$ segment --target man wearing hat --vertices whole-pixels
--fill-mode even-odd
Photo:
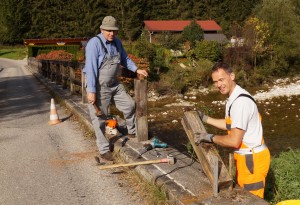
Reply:
[[[100,34],[90,39],[85,49],[86,57],[84,71],[86,75],[87,85],[87,97],[89,105],[88,106],[92,122],[96,136],[96,141],[100,154],[101,158],[109,161],[113,161],[113,157],[109,142],[104,134],[105,128],[105,123],[108,113],[109,106],[112,99],[116,106],[116,108],[122,112],[126,121],[128,133],[128,137],[135,137],[136,128],[135,127],[135,103],[131,96],[126,92],[124,87],[117,79],[118,69],[120,65],[130,70],[146,77],[149,75],[145,70],[138,69],[134,62],[128,57],[120,40],[116,36],[118,29],[117,23],[115,18],[111,16],[106,16],[103,20],[100,29]],[[94,105],[95,104],[99,107],[103,114],[100,117],[95,115],[96,111]]]

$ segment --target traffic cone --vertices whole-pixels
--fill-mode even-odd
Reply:
[[[56,109],[55,105],[54,100],[55,99],[51,98],[50,113],[50,119],[48,123],[49,125],[53,125],[57,124],[61,122],[59,119]]]

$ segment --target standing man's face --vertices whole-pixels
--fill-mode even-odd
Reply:
[[[114,40],[115,36],[116,36],[117,30],[107,30],[101,29],[101,32],[106,40],[110,42]]]
[[[230,96],[235,86],[236,85],[234,81],[235,77],[234,73],[229,73],[225,72],[225,70],[221,68],[218,69],[212,73],[212,79],[215,87],[218,88],[221,94]]]

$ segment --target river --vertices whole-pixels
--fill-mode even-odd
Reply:
[[[262,116],[262,121],[265,141],[269,148],[272,156],[277,156],[282,152],[291,149],[296,149],[300,147],[300,100],[299,96],[300,88],[300,82],[299,78],[295,78],[291,81],[283,80],[278,80],[272,86],[266,85],[256,88],[249,89],[249,92],[253,95],[257,102],[258,108]],[[185,95],[182,95],[155,99],[148,102],[148,111],[149,131],[163,141],[180,150],[190,152],[188,139],[182,126],[181,121],[184,111],[199,109],[203,110],[209,115],[213,117],[220,118],[224,118],[225,100],[227,99],[218,92],[208,92],[206,88],[192,91]],[[232,150],[228,148],[217,147],[222,157],[227,158],[228,154]],[[210,126],[205,125],[208,133],[217,133],[221,134],[225,133]]]

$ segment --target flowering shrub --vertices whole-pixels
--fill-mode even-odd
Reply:
[[[149,63],[146,58],[139,58],[132,54],[128,54],[128,57],[136,64],[139,69],[145,70],[149,71]]]
[[[65,51],[66,50],[55,50],[53,51],[52,51],[46,54],[41,54],[37,56],[36,55],[36,59],[43,60],[53,60],[68,61],[72,61],[74,59],[74,55]]]

